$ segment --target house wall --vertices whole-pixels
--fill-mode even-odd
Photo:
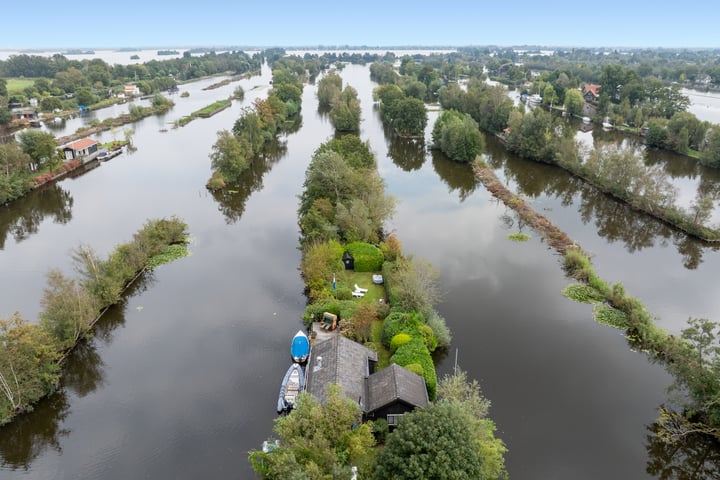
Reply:
[[[398,400],[372,412],[368,412],[365,416],[365,420],[375,420],[379,418],[387,420],[387,414],[403,414],[411,412],[414,410],[414,407],[402,401]]]

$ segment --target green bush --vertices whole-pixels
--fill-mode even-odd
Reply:
[[[381,250],[377,247],[371,244],[363,242],[354,242],[346,245],[346,250],[354,257],[354,270],[357,272],[372,272],[381,270],[384,260],[384,256]]]
[[[413,363],[411,364],[405,365],[404,368],[422,377],[423,375],[423,366],[417,363]]]
[[[375,437],[377,444],[382,445],[384,444],[388,434],[389,434],[389,427],[387,421],[383,418],[379,418],[374,420],[372,426],[372,431]]]
[[[391,362],[404,366],[412,364],[418,364],[422,366],[423,374],[422,374],[426,384],[428,396],[431,400],[435,399],[437,392],[437,378],[432,358],[421,338],[414,338],[409,342],[399,346],[391,358]]]
[[[445,347],[450,345],[452,338],[451,332],[447,326],[444,318],[439,315],[434,309],[427,317],[426,320],[427,325],[431,328],[438,342],[438,346]]]
[[[400,333],[406,333],[413,337],[420,337],[418,330],[419,326],[424,323],[421,315],[416,312],[403,312],[397,311],[389,314],[383,322],[382,339],[382,343],[389,349],[394,336]]]
[[[418,332],[423,340],[424,343],[430,352],[432,352],[437,348],[438,344],[438,340],[433,331],[427,324],[423,324],[418,326]]]
[[[390,346],[390,351],[394,353],[397,349],[397,348],[406,343],[411,342],[412,338],[409,334],[405,333],[399,333],[392,338]]]

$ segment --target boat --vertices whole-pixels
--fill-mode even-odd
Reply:
[[[288,369],[283,379],[280,389],[277,407],[277,412],[280,413],[289,409],[292,409],[298,395],[304,388],[305,380],[303,371],[301,365],[297,363],[292,363]]]
[[[276,440],[267,440],[263,441],[262,447],[262,451],[265,453],[269,453],[273,451],[280,446],[279,441],[280,440],[274,439]]]
[[[309,340],[306,334],[301,330],[293,337],[291,344],[290,352],[294,362],[301,363],[305,362],[309,356],[310,346]]]

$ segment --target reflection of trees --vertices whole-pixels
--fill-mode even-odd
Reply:
[[[31,413],[19,416],[10,424],[3,427],[0,431],[0,464],[3,468],[20,469],[28,470],[32,461],[42,454],[48,447],[56,451],[61,452],[60,438],[68,436],[71,432],[60,427],[61,422],[65,419],[69,411],[69,405],[67,397],[64,391],[60,390],[47,399],[40,402]]]
[[[61,188],[55,183],[46,188],[33,191],[4,207],[0,207],[0,249],[3,249],[8,234],[12,235],[16,242],[22,241],[31,235],[37,233],[40,223],[48,216],[52,216],[55,223],[66,223],[72,219],[72,213],[73,199],[69,192]]]
[[[710,436],[698,434],[690,434],[671,442],[666,442],[662,437],[661,427],[657,422],[648,427],[649,433],[646,437],[646,447],[648,454],[647,473],[663,480],[675,479],[680,480],[707,480],[720,478],[720,443]]]
[[[153,284],[154,278],[151,272],[145,272],[123,294],[123,300],[109,309],[94,326],[92,339],[86,341],[82,341],[73,349],[64,362],[60,388],[56,393],[39,401],[32,412],[18,416],[9,424],[0,429],[0,467],[15,469],[29,469],[32,462],[49,447],[61,453],[60,438],[68,436],[72,432],[60,427],[68,414],[70,406],[67,392],[71,391],[80,398],[93,392],[104,383],[104,364],[96,349],[95,342],[100,340],[107,344],[112,340],[112,333],[125,323],[126,299],[143,292]]]
[[[63,374],[62,381],[63,385],[71,390],[79,397],[83,397],[94,391],[103,384],[104,378],[104,364],[97,352],[93,340],[80,342],[67,358],[63,367]]]
[[[229,185],[224,189],[212,192],[212,196],[219,205],[218,208],[223,214],[228,224],[237,222],[243,215],[246,203],[252,193],[261,190],[263,186],[263,176],[287,153],[287,147],[285,142],[276,141],[271,145],[266,148],[265,153],[262,157],[255,158],[248,169],[241,174],[237,182]]]
[[[389,148],[388,155],[399,168],[408,172],[420,169],[424,163],[426,151],[424,138],[406,138],[396,135],[387,127],[385,127],[385,137],[389,144]]]
[[[475,191],[479,184],[477,177],[473,174],[471,165],[467,163],[462,163],[453,161],[447,158],[443,153],[436,150],[432,150],[432,161],[434,169],[439,176],[450,188],[450,192],[457,191],[460,200],[464,201]]]
[[[558,167],[525,160],[498,149],[497,142],[488,140],[488,151],[491,155],[490,165],[497,169],[502,168],[504,174],[516,184],[517,193],[534,198],[543,195],[559,199],[564,207],[577,203],[581,220],[585,223],[593,222],[597,230],[597,234],[611,242],[621,241],[630,253],[654,246],[659,241],[662,246],[672,242],[683,257],[683,265],[689,269],[696,269],[702,262],[702,256],[706,249],[717,250],[720,246],[706,244],[672,228],[651,216],[638,212],[589,185]],[[718,187],[708,186],[707,189],[712,192]],[[701,178],[701,189],[705,188]]]

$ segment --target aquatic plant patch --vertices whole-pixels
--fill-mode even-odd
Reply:
[[[620,329],[626,329],[629,325],[627,315],[623,312],[605,303],[596,303],[593,308],[593,317],[598,323]]]
[[[562,291],[562,295],[572,300],[582,303],[587,303],[591,304],[605,301],[605,297],[596,289],[586,284],[575,283],[567,285]]]

